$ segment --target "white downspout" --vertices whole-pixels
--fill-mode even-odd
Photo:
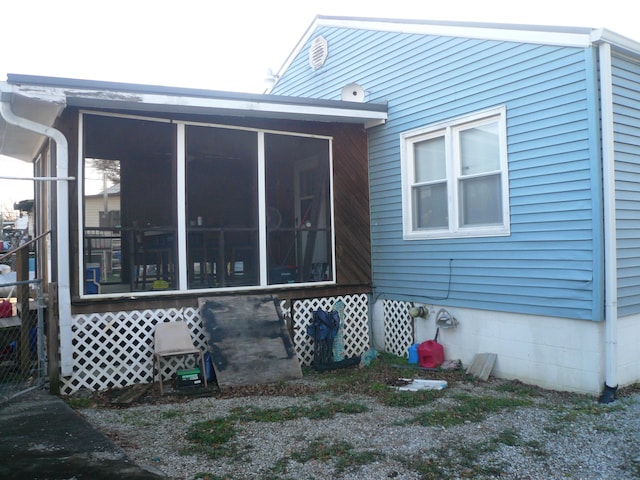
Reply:
[[[71,309],[69,251],[69,240],[68,236],[69,228],[68,199],[68,143],[66,137],[58,130],[18,116],[12,112],[10,102],[3,97],[5,92],[1,92],[0,101],[0,114],[7,123],[45,136],[53,140],[56,145],[57,180],[59,180],[57,188],[57,227],[56,231],[58,275],[58,307],[61,363],[61,376],[70,376],[73,370],[71,323]]]
[[[618,386],[617,311],[617,252],[616,219],[616,203],[613,118],[613,99],[611,57],[611,47],[609,43],[604,42],[599,45],[599,55],[601,114],[603,182],[604,229],[605,311],[604,337],[605,341],[605,378],[604,391],[600,399],[600,403],[609,403],[614,400],[615,392]]]

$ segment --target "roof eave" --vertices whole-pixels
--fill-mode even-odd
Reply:
[[[624,36],[603,28],[598,29],[594,29],[591,34],[591,40],[593,44],[608,43],[616,50],[629,54],[637,56],[640,56],[640,42],[636,41]]]
[[[191,110],[216,114],[220,111],[229,114],[234,111],[243,115],[249,113],[258,117],[273,118],[281,118],[293,115],[296,120],[300,116],[310,120],[317,119],[342,119],[347,122],[364,123],[371,120],[375,121],[387,118],[387,105],[383,103],[365,103],[262,94],[254,94],[198,89],[74,79],[9,74],[7,84],[13,86],[13,91],[27,97],[57,101],[62,98],[69,105],[88,107],[90,105],[114,108],[124,108],[143,105],[157,106],[157,111],[181,110],[187,112]]]
[[[235,116],[271,119],[359,124],[367,128],[385,123],[387,118],[387,105],[301,98],[213,91],[78,80],[10,75],[8,82],[0,82],[0,93],[2,101],[9,102],[14,113],[37,123],[51,127],[61,112],[69,106],[87,109],[106,109],[136,112],[148,112],[156,115],[169,114]],[[44,141],[44,137],[7,124],[4,119],[0,118],[0,153],[26,161],[32,160]]]

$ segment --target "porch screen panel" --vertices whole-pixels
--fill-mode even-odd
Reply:
[[[188,125],[186,129],[186,196],[188,283],[189,289],[258,285],[259,281],[258,188],[257,180],[258,152],[258,136],[255,131]]]
[[[276,284],[327,281],[333,280],[332,257],[332,227],[331,222],[329,141],[325,139],[289,135],[265,134],[266,205],[267,209],[267,260],[268,284]]]
[[[83,176],[84,200],[83,204],[84,294],[115,293],[151,290],[168,290],[176,288],[177,256],[176,246],[177,224],[176,220],[175,139],[175,126],[165,123],[129,118],[83,114],[84,145]]]

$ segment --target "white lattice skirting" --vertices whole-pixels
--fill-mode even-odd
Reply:
[[[360,355],[369,348],[370,341],[368,296],[364,294],[359,295],[331,297],[306,300],[296,300],[291,307],[293,334],[293,340],[295,349],[301,364],[307,366],[312,363],[314,350],[312,338],[307,334],[307,327],[311,324],[313,311],[321,310],[330,311],[338,301],[344,302],[344,314],[342,318],[342,323],[345,347],[345,357]]]
[[[399,356],[407,356],[408,349],[414,341],[412,319],[409,314],[409,310],[413,304],[404,301],[388,300],[383,300],[384,329],[384,350],[389,353]]]
[[[81,389],[100,390],[124,387],[140,383],[149,383],[153,381],[153,333],[158,322],[182,320],[188,323],[196,346],[206,350],[206,337],[198,309],[193,307],[177,309],[145,310],[72,315],[73,376],[62,378],[61,394],[69,395]],[[366,294],[294,301],[288,306],[283,305],[283,312],[291,321],[294,333],[293,340],[296,352],[302,365],[309,365],[313,358],[313,344],[306,332],[312,318],[312,312],[319,309],[330,310],[336,302],[341,300],[345,304],[343,324],[346,356],[360,355],[369,348],[368,299]],[[191,367],[183,362],[193,360],[176,358],[162,364],[163,378],[172,378],[178,368]]]

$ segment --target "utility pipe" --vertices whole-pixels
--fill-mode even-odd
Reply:
[[[57,187],[57,230],[56,228],[58,281],[58,309],[61,363],[61,376],[70,376],[73,371],[71,324],[71,310],[69,250],[69,235],[68,182],[60,181]],[[18,116],[13,113],[10,102],[10,91],[0,91],[0,114],[8,124],[45,136],[54,141],[56,146],[56,162],[57,168],[56,175],[58,180],[68,179],[68,143],[66,138],[59,130]]]
[[[58,177],[22,177],[6,176],[0,175],[0,179],[7,180],[16,180],[39,181],[64,181],[75,180],[75,177],[66,177],[62,178]]]
[[[617,332],[618,328],[617,281],[616,207],[614,138],[613,125],[613,99],[611,57],[611,47],[609,43],[604,42],[599,45],[599,68],[600,72],[602,151],[604,225],[605,313],[604,335],[605,371],[604,390],[599,400],[600,403],[609,403],[615,400],[615,393],[618,387],[618,365]]]

